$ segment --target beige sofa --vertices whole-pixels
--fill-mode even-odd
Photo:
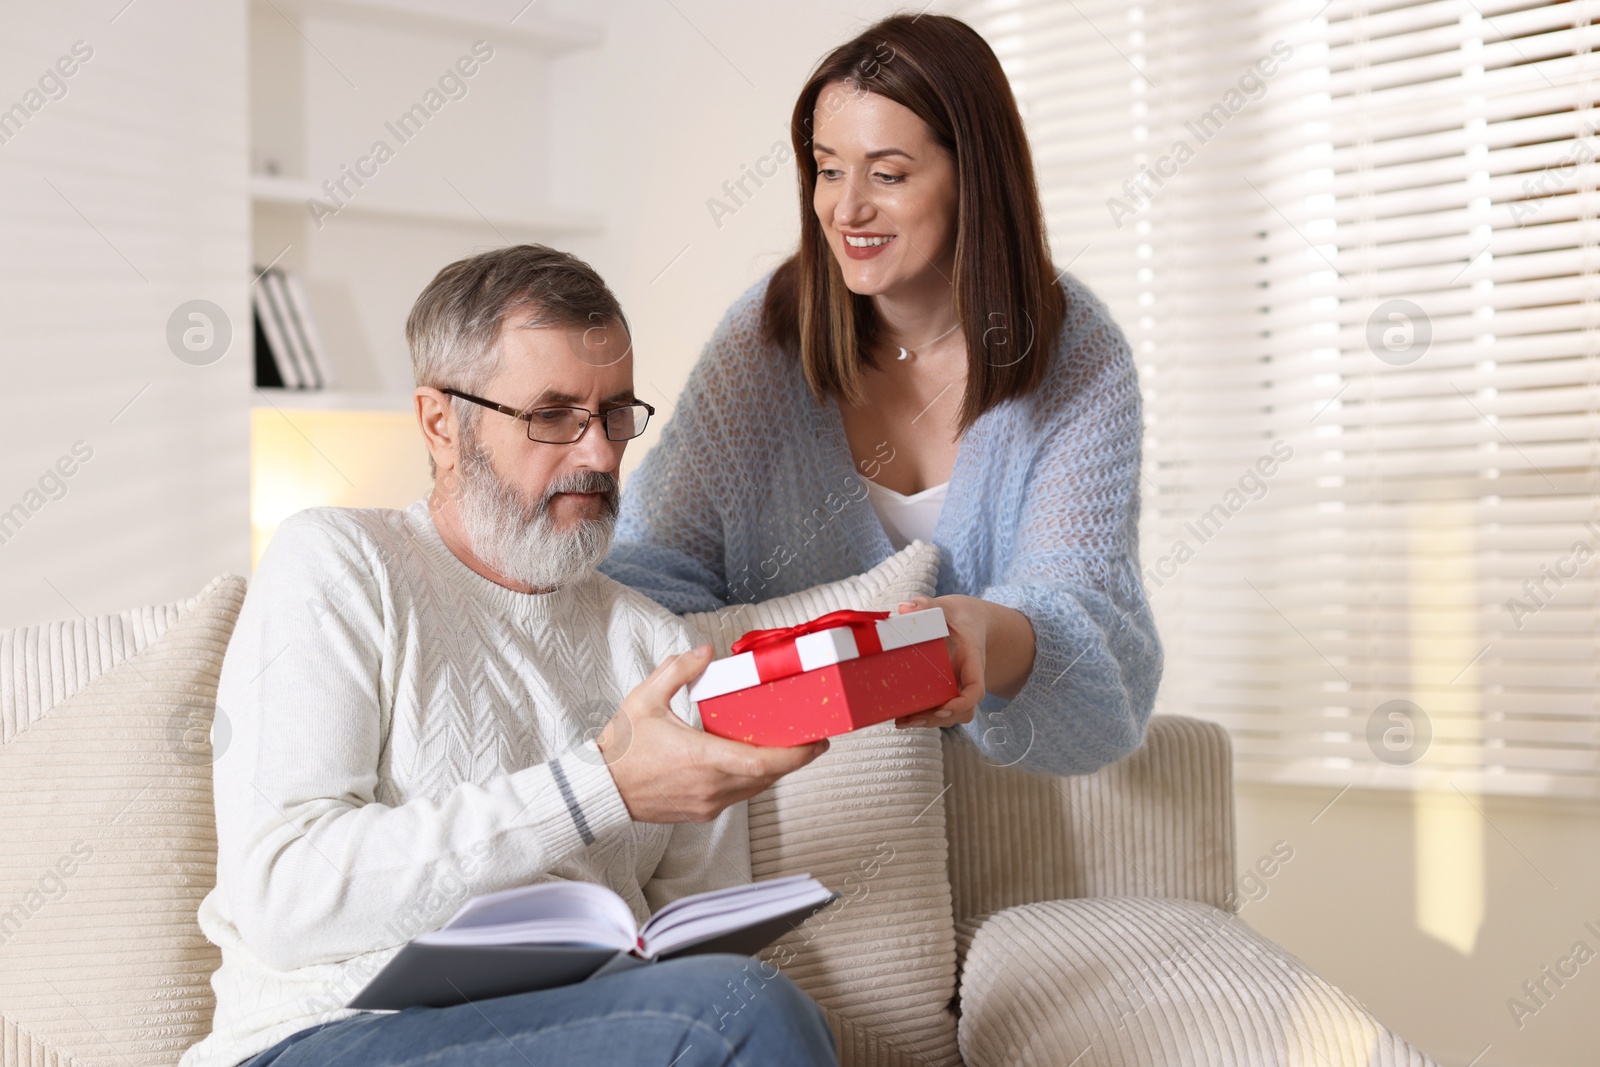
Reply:
[[[1229,743],[1221,728],[1189,719],[1156,717],[1139,753],[1090,777],[1060,779],[987,763],[959,731],[878,727],[837,738],[829,754],[750,802],[752,862],[757,878],[810,870],[844,897],[768,950],[741,996],[758,995],[761,976],[782,969],[824,1005],[846,1065],[1430,1064],[1359,1005],[1244,924],[1232,911],[1234,860]],[[247,583],[222,575],[195,596],[172,604],[0,633],[0,1007],[0,1067],[170,1064],[208,1029],[216,952],[199,933],[194,912],[215,878],[210,774],[227,761],[228,710],[215,708],[216,675]],[[787,624],[841,607],[885,608],[933,586],[938,553],[916,543],[865,575],[760,605],[684,617],[724,651],[733,638],[751,627]],[[328,990],[329,1006],[341,1005],[353,990]]]

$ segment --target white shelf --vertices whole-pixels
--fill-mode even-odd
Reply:
[[[517,12],[521,4],[496,4],[495,8],[511,7],[503,19],[489,14],[482,0],[317,0],[270,0],[271,6],[282,11],[429,32],[463,32],[485,37],[490,43],[519,45],[554,54],[597,46],[604,39],[601,24],[541,13],[536,2]]]
[[[357,195],[346,202],[339,213],[423,223],[482,226],[487,223],[493,228],[558,236],[588,235],[600,232],[603,226],[601,218],[594,214],[553,210],[515,215],[482,214],[467,204],[420,205]],[[254,203],[291,205],[307,211],[306,202],[312,199],[330,203],[325,193],[308,180],[270,175],[251,175],[250,194]]]
[[[329,350],[338,380],[359,386],[326,390],[257,389],[250,401],[256,412],[324,411],[411,412],[410,368],[402,347],[374,344],[366,334],[372,323],[402,323],[410,303],[398,289],[417,290],[443,266],[450,249],[534,241],[552,244],[605,232],[605,217],[600,210],[572,211],[555,208],[514,178],[520,169],[559,157],[551,144],[532,154],[524,143],[497,152],[495,110],[512,122],[532,105],[547,113],[555,104],[546,93],[523,94],[518,85],[544,86],[557,56],[602,45],[607,23],[573,6],[573,17],[552,13],[538,0],[251,0],[252,156],[288,173],[249,175],[253,251],[258,266],[275,257],[305,276]],[[357,99],[341,79],[309,77],[319,47],[336,43],[335,54],[360,54],[382,44],[394,54],[377,60],[418,74],[417,86],[436,76],[434,57],[460,50],[479,37],[497,48],[501,85],[479,90],[480,114],[463,114],[457,153],[445,142],[413,150],[416,185],[384,183],[353,189],[353,196],[329,197],[310,161],[332,157],[346,145],[341,131],[359,129]],[[453,189],[444,177],[464,154],[485,172],[483,192]],[[372,351],[376,366],[343,366],[340,355]],[[332,209],[342,199],[336,214],[310,213],[309,200]],[[549,121],[528,128],[551,138]]]
[[[255,387],[251,403],[255,408],[276,409],[284,411],[301,410],[407,412],[413,411],[413,394],[409,392],[361,391],[335,389],[325,390]]]

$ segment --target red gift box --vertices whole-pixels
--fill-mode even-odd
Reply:
[[[798,626],[748,632],[732,646],[733,655],[711,662],[690,690],[707,733],[764,746],[792,746],[938,707],[959,693],[946,644],[948,629],[942,609],[937,607],[899,615],[887,612],[837,611]]]

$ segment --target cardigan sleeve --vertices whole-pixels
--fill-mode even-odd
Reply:
[[[1016,407],[1012,417],[1038,418],[1047,425],[1022,484],[1015,537],[994,582],[976,592],[981,598],[1016,609],[1030,619],[1037,648],[1031,675],[1013,700],[987,696],[966,729],[988,760],[1055,774],[1086,774],[1133,752],[1142,741],[1161,675],[1162,651],[1139,571],[1137,534],[1142,410],[1135,368],[1123,332],[1093,299],[1089,321],[1067,338],[1058,357],[1067,372],[1053,377],[1038,397]]]
[[[735,464],[743,449],[731,440],[730,421],[741,417],[748,398],[736,391],[729,368],[751,327],[753,290],[731,308],[707,344],[674,405],[658,441],[627,479],[612,545],[600,571],[676,613],[715,610],[729,603],[726,566],[726,532],[722,510],[738,500]]]

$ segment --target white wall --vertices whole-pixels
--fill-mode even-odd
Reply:
[[[1237,789],[1238,853],[1241,869],[1269,854],[1278,840],[1294,849],[1293,859],[1248,895],[1258,897],[1240,912],[1255,928],[1289,948],[1322,975],[1362,1001],[1382,1020],[1449,1067],[1590,1067],[1600,1054],[1600,955],[1563,985],[1549,982],[1544,1005],[1528,999],[1521,986],[1570,953],[1580,940],[1599,955],[1600,938],[1584,926],[1600,929],[1600,814],[1589,804],[1512,798],[1349,790],[1250,786]],[[1515,996],[1538,1011],[1514,1017],[1506,1003]],[[1430,881],[1447,892],[1429,891]]]
[[[34,98],[40,105],[0,148],[0,352],[7,402],[0,443],[0,512],[13,516],[0,535],[0,628],[112,611],[192,594],[217,572],[248,573],[248,423],[249,337],[241,276],[247,265],[244,183],[244,17],[242,0],[182,4],[117,0],[42,4],[9,0],[0,6],[0,110],[22,102],[44,73],[77,42],[92,56],[75,69],[60,99]],[[192,298],[213,301],[233,324],[228,353],[207,366],[182,362],[167,345],[168,316]],[[61,458],[73,473],[59,485],[47,473]],[[79,441],[89,461],[73,466],[71,449]]]

